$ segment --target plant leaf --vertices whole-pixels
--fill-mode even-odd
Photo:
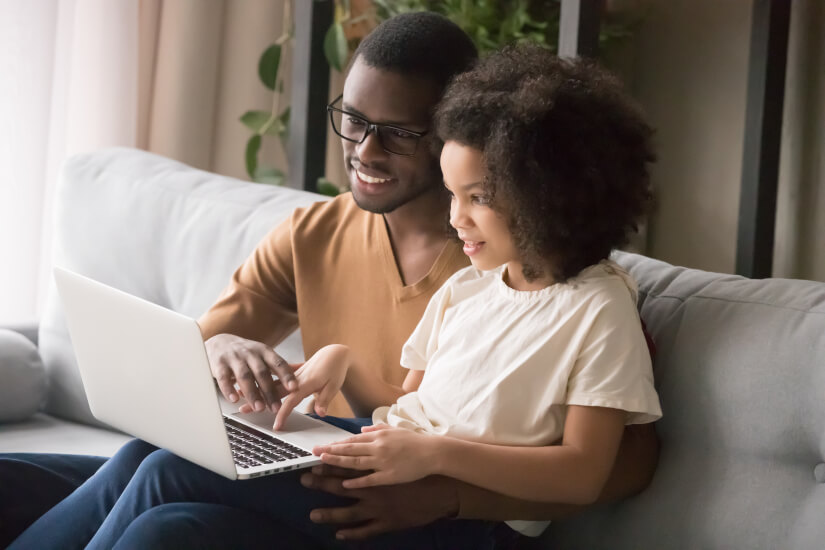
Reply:
[[[264,124],[269,120],[271,113],[264,111],[248,111],[240,117],[240,121],[253,132],[258,133]]]
[[[262,138],[261,136],[256,134],[251,137],[248,142],[246,147],[245,154],[246,169],[250,179],[254,180],[258,162],[257,156],[261,146]]]
[[[285,180],[285,176],[283,172],[276,168],[264,166],[261,166],[256,169],[253,180],[258,183],[276,185],[283,185]]]
[[[289,113],[289,108],[287,107],[275,120],[273,124],[269,127],[265,133],[265,135],[269,135],[279,137],[283,137],[288,133]]]
[[[274,91],[280,61],[281,51],[281,46],[277,44],[273,44],[267,48],[261,56],[258,68],[259,76],[261,80],[267,88]]]
[[[323,176],[317,179],[316,185],[318,193],[329,196],[333,197],[339,195],[341,191],[338,186],[337,186]]]
[[[342,24],[337,22],[332,24],[325,35],[324,44],[324,52],[329,65],[338,71],[341,72],[346,63],[348,54],[348,47]]]

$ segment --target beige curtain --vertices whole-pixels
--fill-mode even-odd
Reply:
[[[202,169],[245,179],[244,151],[250,132],[237,120],[246,110],[272,108],[273,94],[258,80],[257,67],[260,54],[281,35],[283,26],[284,0],[139,0],[139,110],[137,143],[139,147],[176,159]],[[263,154],[269,163],[284,167],[284,156],[276,139],[265,140]],[[289,85],[286,85],[284,102],[288,102]],[[289,65],[287,61],[282,70],[288,74]]]
[[[112,145],[135,146],[137,91],[137,3],[129,1],[93,0],[41,0],[37,2],[0,2],[0,64],[3,76],[0,86],[0,106],[1,133],[0,162],[4,168],[0,178],[0,248],[3,268],[0,272],[0,323],[22,323],[35,321],[51,276],[52,204],[60,168],[67,156]]]

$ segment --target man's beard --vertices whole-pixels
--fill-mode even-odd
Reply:
[[[363,210],[377,214],[387,214],[392,212],[398,208],[428,193],[432,192],[440,187],[442,180],[442,176],[439,165],[434,164],[428,175],[427,184],[413,187],[407,189],[406,193],[393,199],[386,203],[380,204],[370,204],[369,197],[359,197],[356,191],[352,189],[352,196],[357,206]]]
[[[389,203],[381,204],[370,204],[369,199],[360,198],[354,190],[352,196],[357,206],[363,210],[377,214],[387,214],[427,193],[431,191],[431,187],[420,186],[422,187],[412,189],[408,194],[396,198]]]

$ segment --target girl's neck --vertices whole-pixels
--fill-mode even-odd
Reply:
[[[537,279],[529,281],[525,278],[522,270],[523,266],[521,262],[511,261],[506,264],[503,280],[507,285],[515,290],[522,291],[534,291],[543,289],[556,283],[555,279],[551,275],[547,274],[543,275]],[[549,273],[546,269],[544,273]]]

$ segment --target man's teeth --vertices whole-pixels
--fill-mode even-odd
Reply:
[[[389,182],[391,178],[385,178],[387,179],[371,177],[356,170],[358,177],[363,181],[367,183],[373,184],[384,183]]]

